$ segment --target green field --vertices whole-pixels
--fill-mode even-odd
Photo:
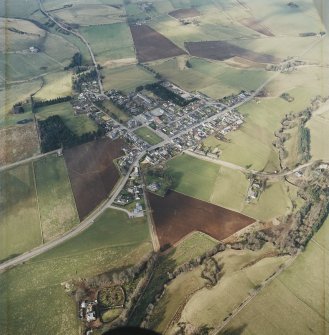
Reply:
[[[35,94],[34,98],[38,100],[47,100],[54,99],[58,97],[68,96],[72,94],[72,76],[70,72],[60,71],[62,72],[58,72],[52,73],[43,77],[44,82],[42,88]]]
[[[151,145],[155,145],[163,141],[164,140],[153,131],[147,127],[140,127],[142,128],[138,128],[134,133],[146,142]]]
[[[41,51],[37,53],[24,52],[16,53],[0,53],[0,76],[8,82],[12,82],[30,79],[35,77],[46,74],[50,72],[61,70],[70,63],[73,54],[77,51],[76,47],[61,37],[53,34],[49,34],[38,43],[33,43],[33,46],[38,47]]]
[[[181,87],[189,91],[199,91],[215,99],[229,95],[238,93],[242,90],[254,90],[260,86],[271,75],[263,69],[243,69],[229,66],[222,62],[216,61],[210,61],[193,57],[189,59],[186,56],[176,57],[177,58],[152,63],[151,67],[165,78],[175,83]],[[188,59],[191,67],[185,67]]]
[[[169,174],[171,174],[175,180],[175,190],[186,195],[230,209],[237,211],[259,220],[268,220],[286,214],[291,208],[291,201],[288,193],[286,189],[286,185],[282,182],[269,183],[256,204],[247,204],[245,200],[247,193],[249,183],[246,177],[242,172],[225,167],[184,154],[169,161],[167,165]]]
[[[1,102],[0,107],[0,127],[6,125],[10,125],[14,124],[19,120],[23,119],[27,117],[31,117],[31,115],[27,115],[26,113],[18,115],[14,115],[10,113],[14,104],[18,102],[22,102],[30,98],[30,94],[34,93],[41,87],[42,83],[40,79],[33,81],[19,84],[11,85],[0,85],[0,98]]]
[[[110,100],[105,100],[103,103],[103,105],[107,110],[111,116],[115,118],[120,122],[125,122],[129,120],[130,119],[129,115],[122,110],[118,107],[113,104]]]
[[[148,72],[142,68],[135,65],[128,65],[130,66],[125,66],[113,68],[104,68],[102,71],[105,77],[104,82],[104,89],[106,90],[115,89],[120,90],[126,93],[128,93],[135,90],[135,88],[141,85],[149,84],[155,82],[156,80],[153,75]]]
[[[329,161],[329,148],[327,144],[327,139],[329,128],[329,116],[328,103],[326,109],[325,109],[319,113],[313,114],[311,120],[307,123],[307,127],[310,129],[311,135],[311,155],[313,160],[323,159]]]
[[[114,269],[135,264],[147,253],[151,251],[152,247],[149,239],[148,226],[144,219],[128,219],[125,213],[113,210],[107,210],[93,225],[81,234],[50,251],[26,263],[0,275],[0,323],[4,335],[21,334],[31,334],[40,335],[45,333],[67,335],[79,335],[79,324],[74,299],[65,293],[62,283],[73,278],[87,278]],[[26,301],[33,301],[33,304],[27,304]]]
[[[0,229],[1,233],[0,256],[0,261],[13,255],[22,253],[31,249],[43,243],[55,238],[69,230],[79,222],[75,206],[73,195],[64,160],[64,158],[56,155],[51,155],[28,164],[21,165],[12,169],[1,172],[0,176],[1,190],[1,212]]]
[[[79,221],[72,191],[65,164],[64,158],[53,155],[39,160],[33,164],[36,178],[36,183],[42,231],[43,240],[46,242],[61,235],[75,226]]]
[[[52,14],[60,18],[66,22],[71,23],[82,25],[96,25],[113,23],[122,22],[124,21],[124,12],[123,8],[116,8],[112,7],[105,3],[101,1],[95,3],[89,2],[85,3],[81,2],[72,4],[74,6],[67,8],[62,8],[61,10],[61,5],[50,2],[46,3],[46,9],[53,9]]]
[[[95,26],[83,27],[80,29],[81,33],[86,39],[89,42],[92,49],[98,62],[102,65],[106,65],[106,62],[112,59],[135,58],[135,54],[131,35],[129,27],[126,23],[113,23],[115,24],[99,25]]]
[[[222,333],[224,335],[226,330],[243,329],[239,334],[264,334],[264,328],[267,335],[282,334],[328,334],[329,326],[328,310],[329,306],[328,302],[329,282],[328,270],[326,266],[328,257],[328,247],[329,219],[309,243],[306,249],[297,259],[292,265],[279,276],[245,308],[238,314]]]
[[[0,177],[0,236],[1,240],[0,247],[0,261],[18,254],[22,253],[35,247],[42,242],[40,230],[40,225],[39,214],[37,204],[37,198],[35,189],[34,174],[32,164],[26,164],[15,168],[1,172]]]
[[[81,135],[88,132],[92,132],[97,130],[96,124],[86,115],[79,115],[75,116],[74,111],[70,102],[64,102],[62,103],[56,104],[48,106],[38,108],[37,111],[36,116],[38,120],[43,120],[53,115],[59,115],[67,126],[69,128],[77,135]]]

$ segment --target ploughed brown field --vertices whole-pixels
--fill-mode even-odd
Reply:
[[[229,43],[225,41],[205,41],[203,42],[186,42],[185,46],[191,55],[204,58],[223,61],[236,56],[260,63],[277,63],[281,61],[274,56],[263,54],[258,53],[236,46]]]
[[[141,62],[146,62],[160,59],[164,58],[168,58],[181,55],[186,53],[172,42],[164,36],[153,29],[146,25],[131,25],[130,27],[136,51],[137,58]]]
[[[168,14],[173,17],[179,19],[184,18],[188,18],[195,17],[200,15],[200,13],[197,9],[193,8],[188,8],[184,9],[180,9],[173,11],[169,13]]]
[[[253,18],[245,18],[240,20],[240,23],[249,28],[264,35],[271,37],[275,36],[270,30],[270,29],[263,25],[255,19]]]
[[[203,232],[219,240],[225,239],[234,233],[253,223],[255,220],[244,215],[235,212],[173,191],[170,191],[165,197],[161,197],[152,193],[148,193],[149,202],[152,210],[154,223],[160,244],[162,248],[166,246],[173,245],[189,233],[195,231]]]
[[[108,139],[102,139],[71,148],[64,151],[64,155],[78,212],[80,219],[84,218],[106,198],[112,190],[119,179],[120,175],[113,161],[115,159],[119,157],[123,154],[122,149],[124,142],[121,140],[112,141]]]

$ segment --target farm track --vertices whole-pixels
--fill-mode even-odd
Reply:
[[[29,260],[51,249],[76,236],[91,226],[94,222],[108,207],[112,205],[115,199],[119,194],[128,180],[131,173],[136,166],[138,166],[139,162],[145,155],[147,151],[142,151],[131,165],[125,176],[118,183],[108,198],[102,203],[77,226],[70,231],[58,238],[21,255],[0,264],[0,272],[4,271]],[[103,93],[103,87],[100,78],[100,74],[97,68],[97,64],[92,50],[88,43],[83,36],[64,27],[49,15],[47,11],[44,10],[41,1],[39,0],[40,11],[61,28],[66,31],[73,34],[82,40],[86,45],[91,54],[98,76],[100,89]],[[280,73],[279,71],[269,78],[250,96],[239,103],[229,108],[232,110],[252,100],[265,86],[276,78]],[[201,124],[210,121],[218,116],[216,115],[210,118],[192,126],[191,129],[187,129],[183,131],[166,141],[164,141],[157,145],[148,148],[148,150],[153,150],[162,147],[167,144],[175,138],[180,136]],[[295,59],[304,55],[323,39],[320,37],[317,41],[313,42],[302,54],[293,58]],[[280,64],[282,65],[287,64],[294,59],[291,59]],[[36,156],[25,161],[34,160],[38,156]],[[0,169],[5,170],[9,166],[5,166]],[[21,162],[15,163],[15,166],[21,164],[23,161]]]

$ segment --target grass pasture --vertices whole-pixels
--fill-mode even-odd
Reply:
[[[107,210],[89,229],[67,242],[34,259],[23,265],[19,266],[0,275],[0,322],[5,335],[11,335],[16,333],[41,335],[46,332],[50,334],[75,335],[79,333],[79,323],[76,312],[76,305],[73,299],[65,293],[62,283],[74,278],[87,278],[108,271],[136,264],[146,253],[151,252],[152,248],[149,238],[148,225],[144,219],[128,219],[125,213],[113,210]],[[26,304],[25,301],[38,301],[34,304]],[[27,320],[23,323],[17,321]]]
[[[46,100],[54,99],[58,97],[69,96],[72,92],[72,87],[71,72],[60,71],[62,72],[57,72],[53,73],[43,76],[42,81],[43,79],[43,85],[41,89],[34,96],[35,99]]]
[[[38,199],[38,203],[40,214],[40,218],[42,230],[42,234],[44,242],[48,241],[59,236],[74,227],[79,221],[68,175],[63,157],[48,156],[37,161],[33,164],[36,178],[36,184]]]
[[[70,62],[73,55],[77,50],[77,48],[62,37],[52,34],[47,33],[46,37],[40,40],[40,43],[34,43],[33,46],[39,48],[40,52],[34,53],[27,52],[9,53],[0,53],[0,76],[6,80],[7,83],[25,80],[31,80],[32,78],[44,75],[50,72],[61,70]]]
[[[60,5],[52,10],[51,14],[55,15],[66,22],[71,23],[78,24],[81,26],[108,24],[116,23],[124,21],[124,11],[123,7],[120,8],[112,6],[109,4],[99,2],[98,4],[86,3],[76,3],[72,4],[72,7],[66,8],[60,8]]]
[[[34,122],[24,125],[8,127],[0,129],[0,138],[2,139],[2,143],[0,147],[0,166],[10,164],[27,158],[39,153],[39,141],[36,127]]]
[[[211,327],[216,327],[235,308],[247,297],[249,292],[275,272],[279,266],[289,259],[289,256],[279,257],[268,256],[272,250],[270,245],[256,252],[246,250],[242,251],[227,250],[216,255],[216,258],[223,267],[223,276],[217,285],[210,289],[203,288],[194,294],[189,300],[182,311],[180,321],[184,322],[188,322],[196,326],[200,326],[206,324]],[[183,290],[184,284],[180,283],[179,287],[174,287],[177,285],[174,280],[173,286],[168,289],[169,294],[173,294],[179,288]],[[225,301],[225,303],[218,303],[218,301]]]
[[[36,92],[40,88],[42,84],[40,79],[27,82],[13,85],[0,85],[0,98],[1,102],[0,107],[0,126],[11,125],[15,124],[18,120],[26,118],[26,114],[14,115],[10,113],[14,104],[18,102],[23,102],[29,99],[30,95]],[[31,115],[28,116],[31,117]]]
[[[140,127],[142,128],[138,128],[134,133],[146,142],[151,145],[155,145],[163,141],[164,140],[153,131],[147,127]]]
[[[0,218],[0,235],[1,239],[0,248],[0,261],[31,249],[39,245],[42,241],[41,236],[39,214],[37,204],[37,197],[35,189],[34,173],[32,164],[26,164],[4,171],[0,173],[0,191],[1,193],[0,208],[1,213]]]
[[[128,93],[135,90],[135,88],[141,85],[149,84],[157,81],[152,74],[140,67],[135,65],[129,65],[127,66],[118,67],[114,68],[106,67],[102,71],[105,77],[104,82],[104,89],[107,90],[114,89],[121,90],[126,93]]]
[[[291,209],[291,203],[289,195],[283,182],[278,182],[270,183],[260,197],[257,204],[247,204],[245,201],[249,184],[247,179],[242,172],[234,170],[184,154],[173,159],[168,162],[168,171],[175,180],[175,190],[186,195],[198,199],[239,212],[258,220],[269,220],[277,216],[281,216]]]
[[[41,107],[37,109],[36,118],[39,120],[44,120],[53,115],[59,115],[67,126],[69,128],[77,135],[81,135],[90,132],[97,131],[97,127],[95,123],[86,115],[74,115],[74,111],[70,102],[65,102],[61,103],[48,106]]]
[[[129,26],[125,23],[115,23],[111,24],[92,26],[84,27],[80,28],[81,33],[86,39],[89,42],[97,60],[101,65],[105,65],[106,62],[115,59],[135,58],[135,54],[133,45],[133,41],[130,32]]]
[[[199,91],[213,98],[217,99],[229,95],[238,93],[242,90],[253,90],[259,87],[270,75],[262,69],[243,69],[229,66],[221,62],[214,61],[210,61],[193,57],[189,59],[190,68],[186,67],[186,59],[182,57],[178,57],[175,59],[171,59],[160,62],[155,62],[150,64],[153,69],[161,74],[165,78],[173,82],[183,88],[189,91]]]
[[[297,259],[292,265],[281,274],[267,287],[245,308],[228,325],[223,331],[222,334],[229,329],[238,329],[242,327],[241,335],[250,334],[262,334],[265,328],[267,334],[299,334],[304,335],[313,333],[323,335],[328,334],[329,329],[328,310],[328,295],[329,289],[328,272],[326,266],[328,255],[328,243],[329,221],[327,220],[324,225],[309,243],[306,249]]]

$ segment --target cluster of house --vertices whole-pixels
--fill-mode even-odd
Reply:
[[[229,96],[226,96],[219,100],[219,103],[223,104],[224,106],[231,107],[236,105],[242,102],[251,97],[254,92],[255,91],[247,91],[243,90],[238,94],[233,94]]]
[[[130,217],[144,217],[144,207],[140,202],[143,198],[143,191],[142,180],[140,175],[139,168],[136,166],[131,173],[127,182],[119,194],[114,201],[114,204],[121,206],[125,206],[134,202],[135,202],[135,206],[130,213]]]
[[[98,304],[98,301],[96,300],[92,301],[82,300],[79,306],[79,318],[88,322],[88,323],[96,320],[97,318],[97,310],[96,308]]]
[[[256,180],[252,180],[250,183],[247,194],[246,201],[247,202],[249,203],[256,200],[260,197],[263,188],[262,183]]]
[[[101,101],[106,98],[100,94],[99,89],[98,82],[95,80],[87,80],[82,82],[80,88],[81,88],[81,92],[76,98],[71,101],[75,114],[90,114],[94,113],[98,111],[97,107],[94,106],[94,102]]]

